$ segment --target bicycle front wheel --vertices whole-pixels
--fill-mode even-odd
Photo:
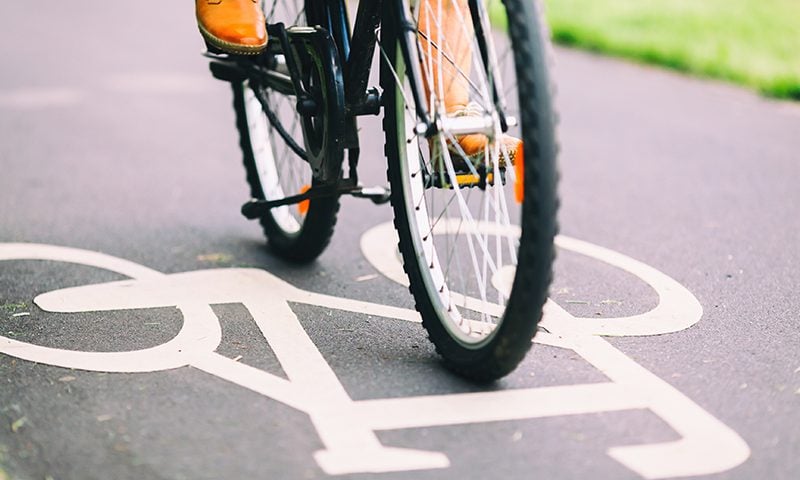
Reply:
[[[381,43],[382,55],[381,81],[384,91],[386,152],[399,247],[415,301],[424,326],[446,365],[463,376],[482,381],[497,379],[513,371],[529,349],[541,316],[552,274],[557,206],[555,121],[548,68],[549,42],[538,0],[475,1],[457,0],[415,0],[402,5],[417,27],[410,35],[396,19],[399,13],[390,11],[384,20]],[[421,98],[439,132],[428,136],[418,128],[421,119],[413,98]],[[478,154],[467,152],[466,135],[479,143]],[[509,151],[514,139],[521,139],[525,149]],[[403,41],[409,48],[408,60],[403,53]],[[503,123],[512,125],[504,133]],[[452,108],[459,101],[464,108]]]

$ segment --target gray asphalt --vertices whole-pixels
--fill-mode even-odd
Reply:
[[[621,252],[656,268],[686,286],[704,306],[702,321],[686,331],[662,336],[609,339],[615,347],[674,387],[741,436],[753,452],[743,465],[712,477],[793,479],[800,468],[800,242],[800,106],[761,98],[736,88],[559,48],[556,74],[561,115],[562,233]],[[135,4],[79,1],[5,4],[0,23],[0,242],[46,243],[102,252],[168,273],[237,266],[262,268],[305,290],[411,308],[407,290],[382,277],[361,279],[376,272],[356,247],[364,231],[391,218],[389,207],[346,198],[330,249],[314,264],[298,268],[269,255],[258,227],[237,213],[247,194],[227,85],[209,78],[190,6]],[[92,373],[32,363],[0,353],[0,479],[96,479],[328,478],[311,457],[322,443],[306,414],[189,367],[144,375]],[[351,476],[355,478],[642,478],[605,454],[609,447],[674,440],[678,434],[647,409],[379,432],[383,445],[445,452],[452,463],[449,469]],[[602,382],[605,376],[571,351],[538,345],[515,373],[489,388],[469,384],[444,371],[419,325],[297,304],[295,313],[349,394],[355,400]],[[183,320],[175,309],[77,314],[47,314],[31,303],[37,294],[56,289],[115,280],[122,276],[83,266],[41,261],[0,261],[0,335],[41,345],[84,351],[121,351],[157,345],[177,334]],[[647,311],[659,301],[654,292],[630,276],[562,251],[558,259],[552,297],[575,316],[611,317]],[[241,304],[214,305],[223,327],[221,354],[281,376],[281,365]],[[364,145],[362,176],[366,182],[384,183],[381,143]],[[380,139],[379,122],[364,121],[364,138]]]

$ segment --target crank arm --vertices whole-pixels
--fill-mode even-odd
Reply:
[[[374,204],[378,205],[387,203],[390,199],[391,195],[391,191],[387,188],[382,186],[376,186],[372,187],[361,187],[348,193],[354,197],[370,199]]]
[[[250,78],[257,78],[265,86],[284,95],[295,96],[295,87],[286,63],[286,56],[278,49],[269,46],[266,51],[259,57],[249,55],[245,56],[230,55],[223,53],[206,52],[202,54],[209,59],[209,67],[213,77],[219,80],[234,83]]]
[[[247,218],[251,220],[263,217],[273,208],[288,205],[300,203],[300,202],[317,198],[332,197],[340,195],[344,193],[348,193],[352,187],[341,187],[334,185],[333,187],[327,186],[312,187],[312,188],[303,193],[276,200],[252,199],[246,203],[241,208],[241,213]]]
[[[244,216],[251,220],[261,218],[267,214],[271,208],[294,204],[317,198],[333,197],[348,194],[358,198],[365,198],[369,199],[376,204],[383,204],[389,201],[390,197],[390,190],[382,186],[368,187],[356,185],[346,180],[335,185],[325,185],[312,188],[303,193],[276,200],[252,199],[246,203],[241,207],[241,211]]]

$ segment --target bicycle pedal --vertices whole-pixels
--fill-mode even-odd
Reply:
[[[210,43],[208,40],[204,39],[204,42],[206,46],[207,50],[208,53],[214,55],[226,55],[227,53]]]
[[[362,187],[351,192],[351,195],[358,198],[367,198],[377,205],[384,204],[390,200],[391,196],[391,192],[388,188],[381,186],[374,186],[372,187]]]
[[[459,188],[472,188],[476,187],[483,188],[494,185],[494,174],[490,172],[487,174],[480,168],[477,173],[469,172],[456,172],[456,182]],[[452,189],[453,185],[448,174],[444,173],[428,174],[428,178],[425,183],[430,187],[446,189]],[[505,174],[505,169],[500,169],[501,184],[505,185],[506,181]]]
[[[212,74],[215,79],[230,82],[239,82],[245,79],[246,75],[244,71],[234,63],[227,59],[214,59],[209,64],[209,68]]]

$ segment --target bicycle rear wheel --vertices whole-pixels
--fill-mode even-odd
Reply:
[[[233,83],[234,107],[245,169],[253,198],[271,200],[276,200],[301,193],[314,184],[311,165],[297,153],[315,149],[313,144],[326,135],[325,110],[319,112],[318,118],[305,122],[297,112],[295,96],[269,87],[256,77]],[[326,197],[274,208],[260,220],[272,252],[288,260],[302,263],[312,261],[322,253],[329,243],[333,233],[339,206],[339,197]],[[268,24],[283,22],[286,26],[307,25],[305,0],[268,0],[262,5]],[[277,53],[271,59],[274,69],[281,70],[281,54]]]
[[[449,13],[460,16],[461,37],[470,38],[471,69],[454,68],[457,46],[448,47],[460,34],[431,26],[455,0],[419,0],[403,3],[418,28],[410,47],[417,55],[426,92],[414,92],[415,78],[402,53],[403,31],[392,10],[384,19],[381,44],[382,56],[381,82],[384,89],[386,152],[399,247],[415,301],[428,334],[447,366],[465,377],[488,382],[513,371],[530,347],[550,285],[556,230],[557,192],[555,123],[548,70],[548,39],[538,2],[523,0],[492,1],[486,11],[482,1],[470,2],[478,11],[483,28],[474,28],[471,12],[459,7]],[[486,143],[481,160],[467,159],[464,150],[456,146],[467,124],[455,122],[447,113],[446,88],[435,78],[449,64],[469,87],[470,117],[483,120]],[[504,160],[511,156],[504,145],[497,105],[501,105],[506,118],[519,118],[518,124],[506,133],[524,140],[524,160],[513,167]],[[415,93],[425,100],[440,131],[429,139],[414,129],[421,121],[413,100]]]

